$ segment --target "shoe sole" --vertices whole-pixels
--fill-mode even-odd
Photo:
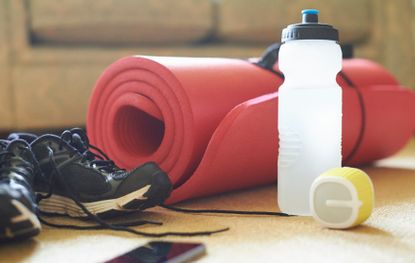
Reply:
[[[9,207],[9,213],[15,215],[10,218],[10,224],[7,226],[0,226],[0,241],[18,240],[23,239],[29,238],[38,234],[41,229],[41,225],[36,215],[18,200],[11,200]]]
[[[118,198],[92,202],[80,202],[90,213],[97,215],[104,215],[122,212],[128,212],[146,209],[163,203],[171,193],[171,186],[170,181],[166,174],[160,173],[155,177],[155,181],[150,185],[145,186],[133,192]],[[41,200],[38,205],[41,212],[51,214],[69,215],[71,217],[87,217],[87,215],[72,199],[64,196],[52,194],[49,198]]]

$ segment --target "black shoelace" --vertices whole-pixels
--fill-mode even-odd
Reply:
[[[154,238],[169,236],[188,236],[186,237],[194,236],[211,235],[217,233],[223,232],[229,230],[229,228],[226,228],[210,231],[182,232],[172,232],[152,233],[139,231],[134,229],[130,228],[130,226],[136,226],[146,224],[152,224],[159,225],[163,224],[159,222],[145,221],[143,220],[139,221],[120,224],[115,224],[109,223],[104,220],[98,216],[92,213],[79,201],[77,197],[67,184],[65,181],[65,179],[59,171],[57,163],[55,162],[53,150],[48,146],[49,162],[53,168],[53,171],[50,176],[49,183],[51,186],[48,193],[44,196],[40,195],[38,197],[38,201],[51,196],[53,192],[53,186],[55,181],[55,177],[58,176],[63,184],[64,189],[69,196],[75,203],[87,216],[87,218],[99,224],[95,226],[84,226],[56,224],[46,221],[44,218],[40,217],[41,222],[52,227],[72,229],[80,229],[84,230],[95,229],[110,229],[116,231],[122,231],[132,233],[140,236],[151,237],[156,237]]]
[[[288,217],[295,216],[280,212],[268,211],[255,211],[233,210],[211,209],[191,209],[183,208],[167,205],[158,205],[161,207],[170,210],[178,212],[189,213],[196,213],[203,214],[207,213],[218,214],[225,214],[246,215],[250,215],[267,216],[271,216]]]
[[[88,225],[82,226],[78,225],[66,224],[65,225],[52,223],[44,219],[43,214],[38,213],[37,215],[38,217],[40,222],[44,224],[52,227],[65,229],[84,230],[101,230],[106,229],[108,228],[102,225],[94,225],[86,226]],[[119,223],[114,223],[110,224],[119,227],[124,227],[139,226],[148,224],[155,225],[162,225],[162,223],[158,222],[143,220],[139,220],[141,221],[135,221]]]
[[[82,211],[86,214],[89,219],[98,223],[98,225],[90,226],[69,225],[55,224],[47,221],[43,218],[40,218],[41,222],[52,227],[63,228],[86,230],[111,229],[117,231],[123,231],[132,233],[137,235],[151,237],[178,236],[192,236],[209,235],[222,232],[229,230],[229,228],[225,228],[217,230],[211,231],[185,232],[175,232],[151,233],[139,231],[129,228],[131,226],[137,226],[147,224],[162,225],[162,223],[153,221],[141,220],[127,223],[117,224],[109,223],[98,216],[92,213],[79,201],[74,193],[65,182],[64,185],[65,190],[70,197]],[[72,154],[81,154],[82,161],[86,161],[97,169],[101,169],[107,171],[124,174],[125,170],[117,167],[114,163],[104,152],[94,145],[90,144],[84,130],[77,128],[62,133],[62,139],[74,147],[77,151]],[[217,210],[219,209],[188,209],[165,205],[158,205],[162,208],[177,212],[206,214],[204,213],[227,214],[245,215],[276,216],[287,217],[291,215],[280,212],[260,211]],[[45,196],[38,196],[38,201],[50,197],[52,194],[56,176],[59,176],[62,182],[66,181],[62,176],[54,159],[53,150],[48,147],[49,157],[49,162],[53,168],[54,172],[49,178],[48,186],[50,186],[49,191]],[[80,141],[74,141],[73,134],[78,134]],[[97,153],[92,152],[90,149],[96,151]]]
[[[111,169],[115,170],[116,169],[120,170],[124,172],[125,170],[117,167],[114,163],[102,150],[95,146],[89,143],[89,140],[84,130],[79,128],[75,128],[64,132],[61,137],[66,138],[66,141],[72,145],[78,144],[77,150],[83,151],[82,155],[83,154],[87,160],[92,160],[92,162],[102,162],[101,165],[107,165],[106,170]],[[216,213],[227,214],[250,215],[258,215],[281,216],[286,217],[291,215],[280,212],[258,211],[247,211],[227,210],[223,210],[211,209],[207,210],[187,209],[164,205],[160,205],[160,207],[174,211],[178,212],[197,213]],[[72,134],[77,134],[81,138],[82,146],[80,143],[72,142],[73,138]],[[89,150],[90,148],[94,150],[100,154],[93,153]],[[96,160],[97,157],[101,160]]]
[[[21,164],[24,165],[24,168],[32,172],[36,172],[38,171],[33,171],[32,167],[31,169],[32,164],[24,159],[20,157],[15,155],[14,153],[8,151],[4,151],[0,153],[0,179],[6,175],[8,174],[6,173],[12,172],[20,175],[24,177],[26,176],[21,170],[11,166],[10,163],[13,158],[14,158],[18,159]],[[19,148],[23,150],[27,150],[32,156],[33,154],[27,148],[18,146],[20,147]]]
[[[61,138],[76,149],[78,154],[79,152],[82,156],[82,161],[87,161],[93,166],[99,169],[105,170],[107,172],[125,172],[125,169],[118,168],[115,164],[102,150],[95,146],[89,143],[89,140],[84,130],[80,128],[72,128],[74,129],[64,131],[61,136]],[[79,140],[74,141],[74,134],[79,135]],[[92,148],[95,152],[91,151]]]

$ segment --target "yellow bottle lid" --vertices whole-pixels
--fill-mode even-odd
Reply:
[[[334,168],[320,175],[313,183],[310,190],[310,208],[314,219],[323,225],[330,228],[343,229],[359,225],[367,219],[372,212],[374,204],[374,189],[372,181],[364,171],[354,168],[346,167],[341,168]]]

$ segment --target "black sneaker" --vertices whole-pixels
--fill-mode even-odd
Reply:
[[[22,239],[37,235],[41,231],[41,226],[36,214],[36,207],[35,196],[32,187],[37,171],[37,164],[28,144],[25,141],[19,140],[10,141],[6,140],[0,140],[0,241],[4,241]]]
[[[127,171],[118,167],[101,151],[90,144],[84,131],[80,129],[65,130],[60,136],[48,134],[37,137],[31,134],[13,134],[8,137],[13,139],[20,138],[29,141],[33,152],[38,161],[45,178],[35,183],[35,191],[40,194],[39,208],[42,212],[68,215],[74,217],[87,217],[89,212],[96,215],[111,215],[120,212],[141,210],[161,204],[171,193],[172,185],[167,175],[153,162],[146,163],[131,171]],[[95,150],[98,154],[90,150]]]

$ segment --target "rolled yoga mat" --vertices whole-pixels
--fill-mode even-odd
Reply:
[[[87,123],[88,134],[92,143],[101,148],[120,166],[130,169],[148,161],[156,161],[169,175],[176,189],[166,203],[173,203],[188,199],[275,182],[277,178],[278,143],[277,120],[278,87],[283,81],[280,76],[247,61],[235,59],[210,58],[148,57],[134,56],[120,59],[108,67],[98,80],[90,100]],[[343,88],[343,155],[349,165],[364,164],[391,155],[404,146],[415,130],[415,97],[413,92],[399,86],[393,76],[380,66],[367,60],[351,59],[344,62],[343,76],[339,76],[338,81]]]

